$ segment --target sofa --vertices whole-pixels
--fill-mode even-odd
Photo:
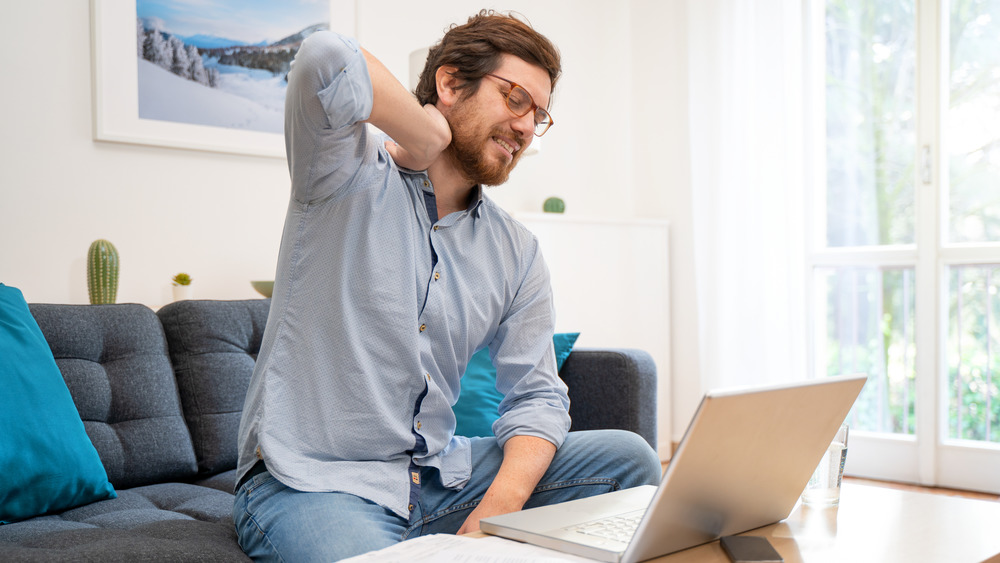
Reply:
[[[0,525],[0,561],[248,561],[237,543],[231,516],[237,457],[236,444],[241,408],[263,334],[270,303],[268,298],[232,301],[192,300],[175,302],[156,311],[139,304],[87,305],[29,304],[30,312],[47,343],[116,497]],[[637,349],[573,349],[559,373],[569,387],[573,430],[616,428],[635,431],[656,448],[656,374],[651,356]]]

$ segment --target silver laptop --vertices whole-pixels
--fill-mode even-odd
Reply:
[[[780,521],[788,516],[840,425],[846,418],[867,379],[863,374],[818,379],[792,384],[714,391],[705,394],[658,487],[644,486],[484,519],[479,523],[484,532],[602,561],[627,563],[646,560]],[[625,536],[614,535],[615,521],[625,528]]]

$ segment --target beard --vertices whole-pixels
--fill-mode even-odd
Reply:
[[[452,130],[452,141],[446,150],[453,163],[469,182],[490,186],[497,186],[506,182],[511,172],[519,161],[524,149],[523,145],[515,153],[509,163],[489,156],[489,144],[494,143],[493,136],[501,136],[516,139],[520,136],[511,131],[506,131],[500,128],[492,128],[487,135],[482,132],[486,129],[477,119],[472,110],[472,104],[466,103],[455,107],[448,120]]]

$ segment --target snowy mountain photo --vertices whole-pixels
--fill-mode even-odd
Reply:
[[[275,133],[283,133],[283,110],[287,71],[302,41],[317,30],[328,28],[328,4],[305,0],[283,3],[260,0],[221,0],[197,6],[165,0],[137,0],[136,51],[139,65],[138,80],[138,106],[139,118]]]

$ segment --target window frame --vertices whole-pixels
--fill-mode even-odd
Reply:
[[[916,160],[919,169],[930,173],[917,174],[915,200],[915,244],[825,248],[826,133],[825,66],[825,22],[826,0],[807,0],[804,7],[804,119],[806,146],[806,213],[812,220],[805,247],[806,322],[810,330],[806,351],[811,378],[826,376],[822,358],[818,358],[817,338],[824,337],[825,319],[817,319],[815,299],[817,269],[852,267],[913,267],[915,283],[915,394],[915,432],[912,436],[852,431],[846,473],[857,476],[1000,493],[1000,444],[948,439],[948,359],[946,353],[949,321],[949,267],[1000,263],[1000,243],[951,243],[947,242],[949,172],[942,126],[949,99],[948,38],[950,15],[948,0],[916,0],[917,67],[916,72]]]

